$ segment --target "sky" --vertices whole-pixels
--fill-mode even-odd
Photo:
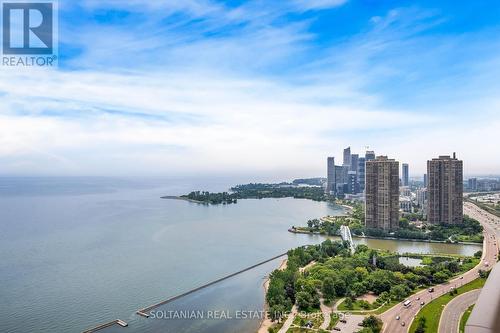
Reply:
[[[463,161],[465,175],[500,174],[500,7],[496,1],[435,1],[334,0],[226,1],[204,0],[155,1],[127,0],[59,0],[59,67],[55,69],[8,69],[0,66],[0,175],[180,175],[243,175],[282,179],[326,175],[326,156],[334,156],[341,163],[343,147],[351,146],[352,151],[363,154],[367,148],[410,165],[410,175],[419,176],[424,173],[427,159],[456,152]]]

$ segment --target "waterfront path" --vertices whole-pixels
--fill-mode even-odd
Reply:
[[[462,314],[472,305],[475,303],[480,293],[480,289],[476,289],[460,295],[456,297],[447,304],[444,309],[440,319],[439,326],[439,333],[457,333],[459,329],[459,325]]]
[[[466,202],[464,205],[464,213],[478,220],[484,228],[483,255],[480,262],[476,267],[446,283],[434,286],[434,292],[430,293],[426,290],[421,291],[411,296],[409,299],[414,301],[412,305],[407,308],[400,304],[396,305],[379,316],[384,323],[383,332],[388,333],[407,333],[412,321],[420,309],[419,303],[423,301],[427,304],[435,298],[444,294],[452,288],[461,286],[470,282],[477,278],[479,269],[489,270],[496,262],[496,257],[498,252],[497,241],[497,235],[498,231],[495,225],[497,221],[484,211],[475,205]],[[400,320],[396,320],[396,316],[400,316]],[[420,300],[415,299],[420,296]]]
[[[320,299],[320,307],[324,318],[323,322],[320,326],[320,329],[326,330],[330,324],[331,318],[332,308],[328,306],[324,303],[324,299]]]
[[[279,333],[286,333],[290,328],[295,318],[298,313],[298,309],[297,305],[293,305],[291,313],[290,313],[285,322],[281,328],[278,332]]]

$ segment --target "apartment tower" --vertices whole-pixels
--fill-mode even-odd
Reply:
[[[432,224],[459,224],[463,223],[463,162],[457,159],[454,152],[453,157],[447,156],[441,156],[427,162],[427,168],[428,182],[427,186],[428,204],[428,222]]]
[[[366,161],[366,168],[365,172],[366,176],[365,191],[366,200],[365,211],[365,227],[382,229],[386,231],[398,229],[399,225],[399,163],[393,159],[388,159],[387,156],[379,156],[375,159]]]
[[[403,163],[402,166],[402,185],[405,186],[409,186],[409,166],[407,163]]]

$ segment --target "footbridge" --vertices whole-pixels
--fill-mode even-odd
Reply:
[[[349,227],[345,225],[342,225],[340,229],[340,234],[343,241],[347,241],[349,244],[349,246],[352,254],[355,250],[355,246],[352,239],[352,235]]]

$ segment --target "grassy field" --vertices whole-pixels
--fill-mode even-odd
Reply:
[[[320,311],[316,313],[308,314],[307,315],[303,315],[300,313],[296,316],[293,322],[293,325],[300,326],[300,327],[305,326],[305,324],[309,321],[311,321],[313,325],[312,329],[318,329],[321,324],[323,323],[324,319],[323,315]]]
[[[464,333],[465,331],[465,326],[470,315],[474,306],[475,305],[471,305],[464,313],[461,318],[460,322],[459,331],[460,333]]]
[[[440,317],[445,305],[449,302],[455,297],[466,292],[483,287],[486,280],[479,278],[463,286],[458,288],[458,294],[451,296],[448,293],[439,297],[430,302],[421,309],[413,321],[409,331],[410,333],[414,333],[416,329],[419,317],[425,317],[427,326],[426,333],[437,333],[439,324]]]

